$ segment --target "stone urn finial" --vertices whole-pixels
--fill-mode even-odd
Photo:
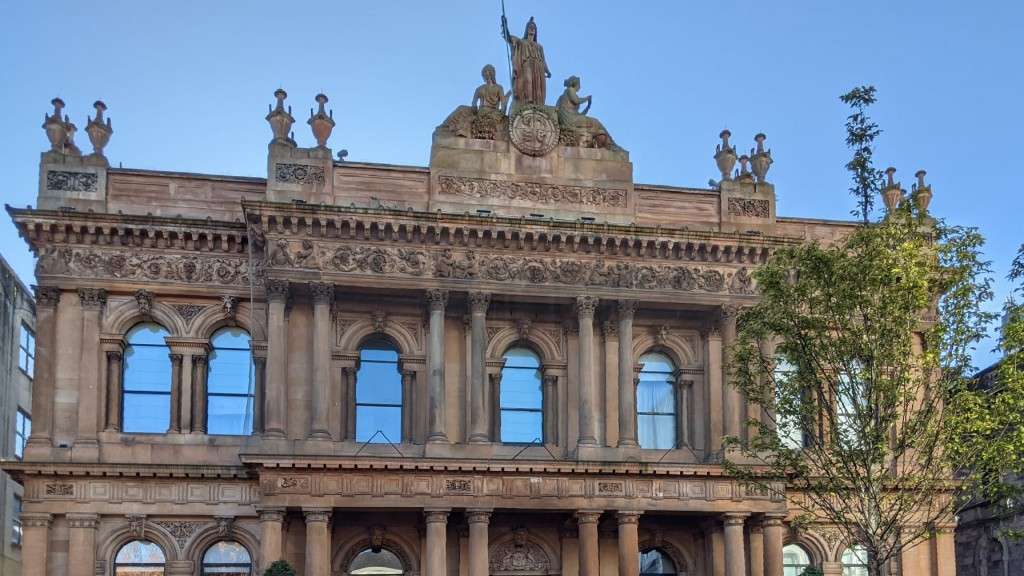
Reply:
[[[894,176],[897,170],[893,167],[888,167],[885,171],[887,179],[886,184],[882,190],[882,195],[887,211],[890,211],[897,207],[902,200],[903,196],[903,192],[899,183],[895,181]]]
[[[66,134],[66,138],[64,144],[64,154],[72,156],[81,156],[81,151],[74,142],[74,136],[77,131],[77,126],[69,120],[69,118],[66,114],[63,123]]]
[[[926,171],[922,169],[917,171],[915,175],[917,182],[912,185],[912,196],[917,207],[922,213],[926,213],[933,195],[930,185],[925,182]]]
[[[766,138],[766,134],[760,133],[755,136],[756,148],[751,150],[751,158],[752,170],[757,182],[764,182],[768,171],[773,161],[770,149],[765,151],[764,142]]]
[[[311,108],[311,116],[308,123],[311,127],[319,148],[326,148],[326,144],[335,125],[333,118],[333,109],[329,113],[325,112],[325,105],[328,101],[328,97],[321,93],[314,98],[320,107],[315,115]]]
[[[742,181],[748,181],[753,179],[753,176],[750,171],[750,157],[745,154],[739,157],[740,168],[736,175],[736,179]]]
[[[103,150],[109,141],[113,131],[110,119],[104,117],[104,112],[108,109],[102,100],[97,100],[93,105],[96,112],[95,118],[88,118],[86,130],[93,148],[93,156],[104,158]]]
[[[270,125],[272,130],[273,136],[272,144],[282,144],[295,147],[296,145],[295,141],[289,136],[291,127],[294,123],[294,118],[291,113],[291,108],[290,106],[285,110],[284,102],[287,97],[287,93],[283,88],[278,88],[274,93],[276,101],[276,106],[268,110],[268,113],[265,119]]]
[[[51,100],[54,110],[52,115],[44,114],[44,122],[42,126],[46,133],[47,137],[50,142],[52,151],[63,152],[64,146],[67,136],[66,128],[63,119],[63,109],[65,105],[64,101],[58,96]]]
[[[722,141],[720,145],[716,145],[716,152],[714,156],[717,166],[721,174],[721,180],[727,181],[732,179],[732,172],[737,160],[735,146],[729,145],[729,140],[731,133],[728,129],[724,129],[719,135]]]

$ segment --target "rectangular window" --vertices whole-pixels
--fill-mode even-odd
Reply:
[[[27,440],[31,433],[31,417],[19,408],[16,415],[15,443],[14,452],[15,457],[20,460],[24,455],[24,451]]]
[[[12,511],[12,520],[11,543],[14,546],[21,546],[22,540],[22,523],[21,519],[22,505],[22,498],[16,495],[14,497],[14,503]]]
[[[19,368],[30,378],[34,377],[35,345],[35,336],[33,331],[26,325],[22,322],[21,326],[19,340]]]

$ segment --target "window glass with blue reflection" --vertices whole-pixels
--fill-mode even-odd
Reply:
[[[204,553],[201,576],[250,576],[252,572],[252,566],[251,557],[247,549],[237,542],[223,541],[214,544]]]
[[[143,323],[132,328],[126,336],[127,345],[124,352],[122,412],[123,416],[123,431],[129,433],[167,433],[170,424],[171,398],[171,368],[170,351],[164,339],[169,335],[167,330],[155,323]]]
[[[677,444],[677,410],[675,378],[676,366],[665,354],[653,352],[641,356],[640,361],[643,367],[640,373],[636,392],[638,439],[641,448],[656,449],[666,449],[675,448]]]
[[[360,349],[360,362],[356,377],[355,409],[356,429],[356,441],[388,442],[399,443],[402,438],[402,383],[398,365],[399,355],[397,349],[387,340],[375,340],[367,343]]]
[[[659,549],[653,549],[644,551],[640,554],[640,568],[639,572],[640,576],[650,576],[673,575],[677,574],[675,565],[666,553]]]
[[[539,357],[530,349],[519,347],[508,350],[504,355],[504,365],[502,369],[499,394],[501,443],[527,443],[544,441],[543,434],[543,416],[542,381]]]
[[[232,435],[247,435],[252,434],[254,398],[254,368],[251,355],[250,335],[245,330],[236,327],[222,328],[214,333],[211,339],[211,350],[208,369],[207,392],[207,434]]]

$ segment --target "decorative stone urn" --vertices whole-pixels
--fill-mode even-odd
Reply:
[[[329,113],[325,112],[325,105],[328,101],[328,97],[321,93],[316,96],[315,99],[319,106],[318,112],[314,114],[311,108],[311,116],[308,123],[311,127],[319,148],[326,148],[327,141],[330,136],[335,125],[333,118],[333,109]]]
[[[768,171],[773,162],[770,149],[766,151],[764,147],[764,142],[766,138],[766,134],[760,133],[755,136],[756,148],[751,150],[751,158],[752,170],[757,182],[764,182]]]
[[[291,128],[294,123],[294,118],[291,113],[291,107],[285,110],[284,104],[287,94],[285,90],[279,88],[273,93],[277,101],[275,108],[269,110],[265,119],[270,125],[272,130],[273,136],[272,144],[284,144],[292,147],[296,147],[296,143],[289,135]]]
[[[93,105],[96,111],[96,117],[88,119],[86,130],[93,148],[93,155],[99,157],[104,157],[103,150],[109,141],[113,131],[109,117],[104,124],[104,112],[108,109],[102,100],[97,100]]]
[[[717,166],[721,174],[721,180],[727,181],[732,179],[732,173],[736,163],[737,159],[735,146],[730,146],[729,141],[731,133],[728,129],[724,129],[719,135],[722,141],[720,145],[716,145],[716,152],[714,156]]]
[[[933,196],[931,186],[925,183],[926,170],[920,170],[915,173],[917,179],[917,183],[912,185],[912,197],[918,209],[923,213],[927,212],[931,200]]]
[[[885,171],[887,178],[887,182],[881,193],[887,211],[890,211],[897,207],[903,198],[903,192],[899,183],[894,181],[894,175],[897,170],[893,167],[888,167]]]
[[[750,171],[750,157],[745,154],[739,157],[740,168],[736,175],[736,179],[742,181],[749,181],[753,179],[753,176]]]
[[[51,145],[51,150],[58,152],[63,152],[65,142],[67,137],[67,133],[65,125],[62,119],[62,111],[65,106],[64,102],[61,98],[57,97],[51,100],[54,110],[52,115],[44,115],[44,122],[42,126],[46,132],[47,137]]]

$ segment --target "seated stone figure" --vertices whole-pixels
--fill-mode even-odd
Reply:
[[[495,78],[495,68],[489,64],[484,66],[481,72],[484,82],[475,90],[471,105],[458,107],[442,124],[437,130],[451,136],[492,140],[497,139],[502,140],[507,138],[506,106],[508,101],[508,95]]]
[[[595,148],[618,149],[608,132],[600,121],[587,115],[592,103],[592,96],[579,96],[580,80],[578,76],[571,76],[564,81],[565,90],[556,102],[561,131],[560,136],[560,143],[567,146],[576,146],[588,148]],[[580,112],[580,105],[586,101],[586,107]]]

